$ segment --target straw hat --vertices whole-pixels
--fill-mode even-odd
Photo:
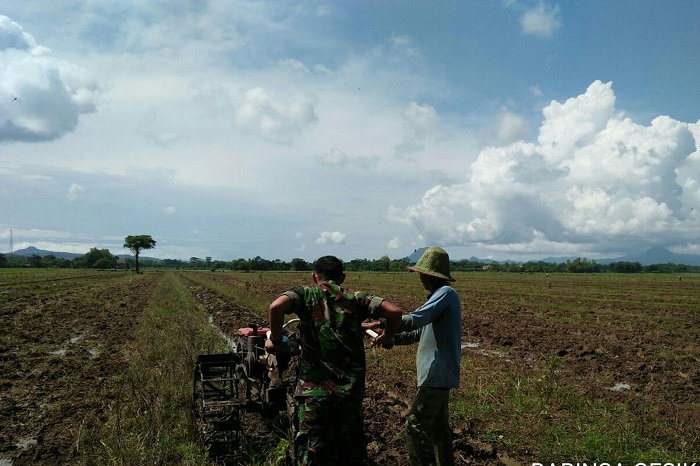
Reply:
[[[416,272],[440,278],[452,282],[456,280],[450,276],[450,265],[449,256],[445,250],[439,247],[428,247],[423,253],[417,262],[414,266],[407,266],[408,271]]]

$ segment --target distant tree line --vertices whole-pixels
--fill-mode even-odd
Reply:
[[[599,264],[594,260],[578,258],[561,263],[552,263],[543,261],[491,263],[468,260],[453,261],[450,268],[454,271],[461,271],[535,273],[700,273],[700,266],[666,263],[668,264],[642,265],[638,262],[615,262],[608,264]],[[269,260],[257,256],[251,259],[240,258],[230,261],[215,260],[210,257],[201,258],[191,257],[189,261],[174,259],[140,259],[141,268],[224,271],[312,271],[312,264],[300,258],[295,258],[288,262],[277,259]],[[106,249],[92,248],[84,255],[71,260],[49,255],[18,256],[13,254],[0,254],[0,268],[82,268],[104,270],[130,270],[136,265],[131,257],[123,258],[112,254]],[[355,259],[345,262],[346,271],[403,272],[410,263],[409,257],[391,260],[387,255],[376,260]]]
[[[0,254],[0,268],[80,268],[104,270],[115,269],[130,269],[134,264],[134,260],[130,258],[121,259],[117,256],[110,253],[108,249],[91,248],[86,254],[70,259],[61,258],[51,254],[42,256],[35,254],[28,256],[21,256],[13,254]],[[160,260],[142,261],[142,264],[146,264],[151,267],[160,266]]]
[[[541,261],[531,261],[523,263],[515,262],[506,262],[502,263],[494,262],[486,264],[482,262],[465,260],[452,263],[452,269],[456,271],[478,271],[536,273],[700,273],[700,266],[667,263],[663,264],[643,265],[638,262],[619,261],[606,264],[600,264],[595,261],[584,258],[578,258],[560,263],[553,263]]]

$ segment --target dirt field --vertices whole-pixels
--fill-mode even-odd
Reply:
[[[514,374],[546,374],[549,366],[556,362],[556,385],[593,399],[624,403],[657,417],[688,439],[687,454],[697,454],[700,421],[700,280],[646,282],[638,293],[627,284],[608,284],[614,293],[594,293],[600,282],[565,288],[552,277],[536,286],[537,304],[517,290],[533,288],[530,282],[519,288],[505,281],[498,284],[458,282],[465,309],[463,326],[464,358],[467,370],[460,395],[477,388],[480,380],[501,376],[506,380]],[[106,272],[102,275],[64,280],[47,280],[24,285],[0,285],[0,466],[35,464],[70,464],[80,448],[81,429],[89,422],[99,421],[112,379],[120,374],[121,352],[160,274],[137,275]],[[389,355],[381,353],[379,367],[368,351],[368,391],[365,404],[368,450],[377,465],[407,465],[402,421],[415,390],[414,367],[388,368]],[[544,458],[524,447],[528,429],[504,426],[500,429],[456,422],[454,428],[457,465],[527,464]],[[231,333],[255,319],[254,314],[227,296],[191,282],[187,287],[223,331]],[[384,284],[385,296],[410,311],[423,300],[420,292],[411,294]],[[250,279],[246,283],[247,290],[271,300],[290,285]],[[216,273],[216,282],[241,287],[240,278]],[[360,277],[350,277],[354,288],[367,286]],[[483,432],[491,429],[494,434],[493,441],[484,441]],[[541,414],[556,423],[557,412]],[[499,292],[486,288],[511,285]],[[508,445],[509,436],[520,441]],[[527,426],[529,419],[520,419]]]
[[[0,287],[0,437],[0,465],[67,464],[73,458],[83,427],[88,420],[100,415],[104,401],[102,394],[109,392],[110,379],[121,372],[121,350],[148,298],[156,277],[105,273],[90,278],[80,277],[68,280],[45,280],[20,286]]]
[[[460,393],[473,389],[481,376],[509,381],[513,374],[543,378],[551,369],[553,389],[570,391],[586,399],[629,405],[637,423],[657,422],[688,440],[689,452],[697,451],[700,419],[700,282],[696,281],[679,282],[663,279],[638,282],[628,280],[612,281],[567,278],[558,283],[556,277],[528,277],[507,279],[480,276],[478,283],[464,282],[456,284],[465,308],[463,325],[464,359],[469,372]],[[387,353],[380,353],[381,364],[375,364],[372,354],[368,352],[368,374],[365,419],[369,452],[378,465],[407,465],[403,421],[416,389],[413,366],[401,371],[386,366],[392,360]],[[483,426],[453,423],[457,464],[510,465],[543,461],[542,452],[534,452],[519,445],[528,442],[529,419],[522,418],[519,425],[498,418],[493,424],[506,424],[498,435],[519,439],[521,443],[510,449],[499,436],[492,443],[477,439],[473,434],[485,430]],[[206,303],[217,324],[230,333],[241,324],[231,309],[235,305],[219,295],[200,288],[199,300]],[[423,291],[408,294],[403,284],[394,288],[387,282],[378,287],[387,290],[382,295],[408,310],[416,309],[424,299]],[[266,280],[248,279],[245,286],[254,294],[263,296],[268,303],[282,290]],[[568,414],[554,405],[536,422],[555,423]],[[349,286],[364,289],[373,286],[369,275],[349,275]],[[240,278],[219,274],[209,279],[230,286],[240,286]],[[411,365],[415,349],[405,347],[397,350],[410,353]],[[497,288],[509,284],[512,292],[502,291]],[[591,461],[589,457],[568,460]]]

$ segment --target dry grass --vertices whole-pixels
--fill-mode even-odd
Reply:
[[[124,465],[206,465],[206,454],[201,451],[191,417],[192,369],[198,354],[222,351],[225,347],[219,335],[207,323],[206,313],[196,305],[181,284],[171,274],[166,274],[152,297],[139,322],[134,340],[125,349],[126,366],[123,373],[115,378],[108,392],[116,395],[109,403],[109,414],[102,424],[86,431],[83,435],[79,463],[85,465],[101,464]]]
[[[496,449],[522,461],[603,461],[622,464],[660,460],[680,462],[700,456],[697,416],[677,415],[684,392],[662,393],[661,383],[696,379],[700,353],[700,331],[697,311],[700,307],[699,276],[685,275],[681,283],[676,275],[648,274],[514,274],[457,273],[455,287],[464,301],[464,339],[478,343],[480,348],[464,351],[461,388],[453,394],[452,426],[470,437],[493,445]],[[202,282],[216,283],[217,288],[230,296],[243,295],[252,308],[262,310],[281,292],[298,283],[310,283],[310,273],[263,273],[202,274]],[[350,272],[345,283],[348,288],[370,291],[400,304],[408,312],[426,300],[416,274]],[[381,376],[408,391],[415,390],[415,348],[407,347],[381,353]],[[636,391],[613,395],[608,388],[625,375],[629,365],[639,366]],[[591,366],[582,366],[585,357],[577,358],[576,353],[590,354]],[[617,351],[624,366],[616,369]]]
[[[653,389],[666,380],[698,377],[692,368],[700,364],[698,314],[700,277],[652,275],[546,275],[462,273],[454,285],[464,301],[464,340],[480,344],[477,349],[464,351],[461,388],[453,393],[451,418],[454,428],[467,436],[489,444],[521,462],[601,461],[624,464],[656,461],[681,462],[700,457],[697,416],[679,416],[677,401]],[[204,459],[193,444],[187,416],[193,357],[217,338],[200,334],[205,317],[181,287],[166,279],[161,292],[155,295],[130,352],[130,366],[116,383],[121,389],[105,428],[95,435],[94,464],[200,464]],[[268,303],[292,285],[310,283],[310,273],[290,272],[250,273],[202,273],[186,274],[200,283],[264,316]],[[408,312],[422,303],[426,296],[414,274],[351,272],[345,282],[349,288],[370,291],[398,303]],[[638,392],[612,396],[606,387],[617,381],[614,364],[598,374],[595,364],[582,374],[580,359],[556,356],[559,351],[588,353],[598,361],[614,361],[613,352],[634,344],[638,354],[627,353],[651,379],[645,387],[640,380]],[[408,393],[415,389],[415,347],[398,348],[380,353],[380,376]],[[271,464],[274,459],[261,457],[257,464]]]

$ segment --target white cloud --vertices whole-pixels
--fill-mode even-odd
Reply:
[[[393,207],[388,212],[390,219],[414,226],[426,243],[450,245],[480,244],[494,251],[508,251],[528,254],[537,250],[564,251],[595,244],[601,251],[620,243],[633,248],[660,244],[667,247],[694,242],[700,229],[700,216],[691,213],[691,204],[699,201],[700,159],[696,147],[700,142],[698,124],[683,123],[664,116],[654,119],[649,126],[636,124],[615,109],[615,98],[611,84],[595,81],[584,93],[561,104],[554,101],[542,111],[545,118],[536,144],[522,141],[483,149],[471,167],[471,177],[468,182],[448,187],[437,186],[427,191],[420,202],[404,209]]]
[[[152,142],[155,146],[166,149],[170,149],[183,139],[183,135],[176,131],[171,130],[167,127],[167,123],[161,113],[157,108],[151,106],[138,126],[138,131],[148,140]]]
[[[313,99],[309,96],[294,97],[285,101],[273,99],[264,89],[258,87],[248,90],[245,94],[243,100],[235,109],[235,122],[238,127],[245,130],[252,131],[267,140],[278,143],[289,144],[297,137],[302,135],[303,131],[317,122],[318,118],[315,113]]]
[[[33,36],[25,32],[21,26],[4,15],[0,15],[0,50],[14,50],[40,53],[44,50],[38,48],[38,46]]]
[[[364,157],[360,156],[354,157],[350,157],[340,149],[336,148],[332,148],[326,153],[316,157],[320,164],[335,167],[341,167],[350,166],[368,169],[377,164],[379,159],[375,156],[371,157]]]
[[[321,232],[319,237],[316,241],[316,244],[330,244],[328,243],[337,244],[344,244],[345,240],[346,234],[336,231],[332,232],[328,231]]]
[[[399,238],[395,237],[394,236],[387,244],[387,248],[392,250],[396,250],[401,248],[401,242]]]
[[[442,170],[438,169],[430,169],[428,172],[430,176],[431,180],[438,184],[443,185],[452,185],[457,183],[463,180],[463,176],[456,177],[454,173],[449,173],[449,174]]]
[[[403,113],[404,122],[403,123],[405,136],[403,141],[396,146],[395,153],[396,156],[403,159],[410,158],[416,153],[422,151],[425,147],[424,142],[431,137],[433,137],[437,127],[438,119],[437,113],[433,107],[428,105],[420,105],[412,101]]]
[[[33,181],[49,181],[53,179],[51,176],[34,174],[26,174],[19,177],[23,180],[35,182]]]
[[[38,239],[43,241],[50,240],[62,240],[75,238],[75,233],[65,231],[47,230],[37,229],[7,228],[0,231],[0,237],[5,238],[10,238],[10,229],[15,239],[21,241],[21,237],[29,237]],[[26,246],[30,246],[33,244],[29,244]]]
[[[16,251],[34,246],[38,249],[59,252],[66,252],[80,254],[84,254],[99,243],[95,243],[94,238],[89,238],[82,234],[71,231],[46,230],[40,229],[8,228],[4,230],[0,229],[0,238],[9,239],[11,235],[13,239],[13,249]]]
[[[631,244],[634,222],[679,238],[674,247],[692,248],[700,207],[700,156],[687,156],[687,138],[700,139],[695,128],[671,119],[628,121],[616,108],[611,86],[596,82],[582,96],[542,104],[543,96],[562,95],[576,80],[561,81],[561,72],[574,62],[595,66],[597,57],[561,55],[549,46],[528,48],[528,71],[522,74],[522,49],[511,42],[525,32],[523,47],[537,36],[557,38],[559,50],[575,48],[575,29],[561,26],[567,6],[552,0],[509,0],[512,28],[486,47],[474,38],[504,26],[499,3],[483,5],[492,12],[472,28],[447,33],[464,53],[444,57],[433,48],[447,32],[413,16],[419,9],[402,9],[401,29],[379,20],[367,31],[344,28],[362,13],[339,1],[324,5],[271,2],[181,2],[173,9],[171,2],[0,2],[7,17],[0,30],[0,205],[14,207],[0,218],[1,227],[49,226],[57,230],[75,228],[69,219],[82,218],[74,243],[104,246],[104,213],[127,234],[145,232],[159,239],[158,254],[192,256],[288,258],[294,247],[305,243],[307,257],[318,257],[336,241],[348,241],[343,248],[348,257],[379,256],[395,243],[413,249],[438,239],[464,246],[468,255],[544,249],[594,251],[597,242]],[[624,96],[639,109],[662,108],[692,114],[691,100],[676,65],[668,62],[666,86],[638,96],[634,87]],[[612,51],[608,60],[628,59],[624,73],[637,77],[645,57],[631,49]],[[73,182],[86,187],[90,202],[65,202],[66,190]],[[392,217],[415,227],[412,235],[383,217],[390,202]],[[542,127],[529,114],[532,101],[545,108]],[[647,47],[644,33],[635,33],[632,22],[629,29],[640,49]],[[324,203],[309,204],[313,193],[324,193]],[[289,237],[305,224],[304,237]],[[668,90],[687,95],[682,103]],[[35,109],[46,100],[47,114]],[[674,152],[664,141],[678,145]]]
[[[506,144],[523,139],[529,134],[529,127],[524,117],[515,113],[505,110],[501,112],[498,118],[497,141],[501,144]]]
[[[85,242],[87,243],[62,242],[36,241],[37,240],[29,242],[17,242],[13,245],[15,251],[27,248],[32,246],[38,249],[56,252],[64,252],[78,254],[85,254],[92,248],[96,247],[94,243]]]
[[[615,103],[616,99],[612,87],[612,83],[603,83],[597,80],[588,87],[585,93],[575,98],[571,98],[562,104],[553,100],[543,111],[545,119],[539,131],[538,142],[542,153],[549,163],[555,164],[565,159],[573,158],[577,148],[588,145],[616,114]]]
[[[79,199],[85,191],[84,187],[75,183],[73,183],[68,190],[67,197],[69,201],[75,201]]]
[[[394,36],[390,39],[390,43],[393,48],[400,51],[407,56],[412,57],[420,57],[420,51],[413,46],[413,40],[408,36],[404,35],[402,36]]]
[[[333,148],[328,152],[322,155],[317,156],[317,158],[321,164],[332,166],[344,166],[348,164],[349,158],[346,153],[339,149]]]
[[[530,89],[531,94],[536,97],[541,97],[543,94],[542,90],[537,86],[531,86]]]
[[[168,206],[163,209],[163,210],[166,215],[172,215],[176,213],[176,208],[173,206]]]
[[[533,229],[531,237],[528,241],[520,243],[496,244],[490,245],[489,249],[500,255],[508,257],[513,254],[560,256],[582,255],[592,259],[596,256],[595,249],[592,243],[581,243],[577,244],[556,242],[547,239],[543,233]]]
[[[99,93],[99,87],[95,78],[85,69],[67,61],[52,56],[50,50],[37,44],[34,38],[8,17],[0,15],[0,90],[0,115],[4,115],[0,122],[0,142],[15,141],[36,142],[56,139],[75,129],[82,114],[90,113],[95,110]]]
[[[542,37],[550,37],[557,30],[561,27],[561,22],[559,18],[559,6],[557,5],[550,7],[544,4],[544,2],[540,2],[538,5],[526,11],[520,19],[523,33],[527,35],[534,35]]]

